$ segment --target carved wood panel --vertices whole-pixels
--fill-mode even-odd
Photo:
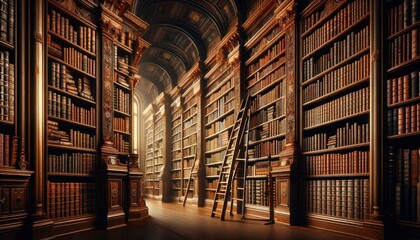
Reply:
[[[138,206],[139,204],[139,181],[135,180],[131,180],[130,183],[130,204]]]
[[[21,212],[25,211],[26,199],[26,189],[24,188],[12,188],[11,191],[11,202],[10,200],[11,208],[11,212],[14,213]]]
[[[0,215],[10,213],[10,188],[3,188],[1,189],[0,200]]]
[[[110,199],[109,203],[111,208],[120,207],[122,206],[122,198],[121,200],[122,194],[122,190],[121,186],[122,186],[121,180],[109,180],[109,193]]]
[[[296,91],[295,68],[295,27],[293,23],[286,29],[285,40],[286,38],[286,78],[287,80],[286,85],[287,89],[286,96],[286,143],[294,143],[296,139],[296,133],[295,124],[296,120],[295,115],[296,115],[295,100]]]
[[[113,82],[113,44],[112,40],[104,36],[103,39],[103,99],[103,116],[102,114],[103,122],[103,137],[105,142],[113,142]]]

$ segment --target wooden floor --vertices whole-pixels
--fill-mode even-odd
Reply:
[[[200,208],[190,205],[183,207],[179,204],[173,203],[163,203],[152,200],[147,200],[147,204],[149,208],[150,218],[144,223],[131,224],[126,227],[110,230],[93,230],[72,235],[69,235],[56,238],[62,240],[66,239],[91,240],[91,239],[116,240],[120,239],[127,240],[133,239],[140,240],[149,239],[158,240],[163,239],[167,240],[196,239],[200,240],[215,239],[253,239],[294,239],[298,240],[307,239],[325,240],[332,239],[341,239],[345,240],[358,239],[353,237],[306,227],[292,227],[283,225],[278,223],[271,225],[265,225],[265,221],[247,220],[241,220],[239,215],[232,217],[228,216],[224,222],[219,219],[210,217],[210,208]]]

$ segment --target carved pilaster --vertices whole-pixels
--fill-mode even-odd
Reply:
[[[112,80],[113,74],[113,44],[112,40],[107,37],[103,36],[102,67],[102,75],[103,77],[102,82],[103,86],[102,95],[103,101],[102,108],[103,112],[102,116],[102,120],[103,128],[102,126],[104,145],[112,146],[113,138],[113,86],[113,78]]]

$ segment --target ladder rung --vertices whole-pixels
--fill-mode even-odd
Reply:
[[[229,166],[228,164],[227,166],[223,166],[223,168],[226,168],[224,169],[229,168],[231,167]]]
[[[241,201],[245,201],[241,198],[233,198],[233,200]]]
[[[237,161],[245,161],[245,159],[243,158],[236,158]]]
[[[224,182],[219,182],[219,184],[227,184],[227,182],[223,181]]]
[[[225,192],[217,192],[219,193],[215,193],[218,195],[225,195]]]
[[[244,190],[244,188],[242,187],[238,187],[235,189],[240,190]]]

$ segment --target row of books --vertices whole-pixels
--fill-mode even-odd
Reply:
[[[114,77],[113,79],[114,83],[118,83],[127,88],[131,87],[130,86],[127,81],[127,78],[124,76],[116,72],[114,72]]]
[[[251,112],[255,112],[259,110],[261,108],[267,106],[267,105],[272,103],[275,101],[283,101],[282,99],[284,98],[285,94],[285,87],[283,82],[279,82],[275,87],[268,92],[262,95],[258,95],[254,98],[252,100],[250,104],[250,108]]]
[[[14,30],[15,28],[15,0],[1,0],[0,3],[0,40],[14,44],[14,40],[15,34]]]
[[[96,211],[96,183],[70,182],[54,182],[48,181],[48,188],[47,199],[48,201],[47,206],[49,219],[50,218],[54,219],[59,218],[71,217],[95,213]]]
[[[420,167],[420,149],[418,148],[397,148],[390,151],[388,163],[388,178],[390,194],[390,202],[395,203],[392,209],[395,214],[396,219],[401,220],[405,220],[417,222],[420,222]]]
[[[217,106],[211,108],[213,109],[205,109],[207,110],[212,112],[210,113],[205,116],[205,119],[207,123],[212,121],[218,118],[224,114],[230,111],[235,108],[235,101],[231,100],[233,99],[233,97],[229,99],[220,98],[217,102]],[[227,103],[224,102],[226,101]]]
[[[188,136],[183,139],[183,145],[185,146],[189,146],[193,144],[196,144],[197,142],[197,134],[192,134]]]
[[[285,49],[285,39],[283,38],[280,40],[273,46],[265,52],[265,54],[259,57],[257,62],[256,62],[252,64],[247,67],[247,71],[248,75],[252,74],[253,73],[261,67],[268,63],[269,62],[273,59],[279,56],[279,54],[283,53]],[[260,73],[261,75],[265,75],[265,73]],[[265,70],[268,71],[270,70]]]
[[[206,182],[206,188],[211,189],[216,189],[218,184],[218,180],[216,179],[207,179]],[[205,175],[209,176],[212,174],[207,174]]]
[[[234,116],[235,115],[231,114],[226,117],[207,126],[206,126],[205,130],[206,136],[209,136],[224,130],[229,127],[234,123]]]
[[[267,35],[262,38],[260,42],[255,45],[249,52],[249,57],[251,58],[256,54],[262,49],[266,47],[270,42],[278,36],[282,29],[282,27],[281,26],[277,26],[271,30]]]
[[[332,153],[320,155],[310,156],[305,156],[303,170],[304,168],[304,175],[319,175],[342,174],[369,173],[369,151],[357,150],[343,153]]]
[[[214,166],[207,166],[206,169],[206,176],[216,176],[220,175],[220,165],[214,165],[216,166],[212,165]],[[221,159],[218,160],[221,161]],[[216,186],[217,188],[217,185]]]
[[[223,157],[225,153],[226,152],[222,152],[220,151],[218,152],[213,153],[209,154],[206,154],[206,164],[217,163],[221,162]]]
[[[232,79],[230,79],[222,85],[220,87],[220,89],[219,89],[208,96],[206,96],[205,103],[207,105],[211,102],[219,98],[220,98],[220,96],[224,95],[227,93],[234,92],[233,89],[231,89],[233,86]],[[210,91],[210,89],[207,89],[207,91]],[[231,95],[232,98],[235,95]],[[225,79],[220,79],[223,80]],[[231,98],[226,98],[229,99]],[[217,85],[216,87],[218,87]],[[214,83],[213,84],[214,86]]]
[[[321,46],[332,38],[340,34],[369,13],[369,2],[362,0],[356,0],[351,2],[335,14],[328,20],[322,25],[315,30],[309,35],[303,39],[302,51],[304,56],[315,50]],[[304,20],[304,25],[306,24],[308,18]],[[304,29],[308,29],[305,26]]]
[[[86,109],[80,106],[77,106],[73,103],[71,98],[49,90],[48,93],[48,115],[56,117],[65,119],[87,125],[94,126],[96,125],[96,108],[92,107]]]
[[[69,68],[64,64],[62,64],[52,61],[50,63],[50,70],[49,85],[53,87],[61,89],[68,92],[68,93],[82,97],[92,101],[94,101],[94,97],[93,93],[94,87],[92,90],[92,84],[90,79],[84,76],[78,77],[76,81],[75,81],[71,72]]]
[[[67,173],[88,174],[94,174],[96,169],[96,158],[95,154],[83,153],[64,153],[59,155],[51,154],[48,155],[48,173]]]
[[[115,117],[113,119],[113,128],[116,130],[126,132],[130,132],[130,123],[129,119],[125,118]]]
[[[358,220],[362,220],[369,215],[369,179],[330,179],[326,180],[313,180],[305,182],[305,189],[306,211],[310,213],[331,216],[341,218]]]
[[[6,134],[0,133],[0,167],[7,166],[14,166],[15,163],[12,163],[11,160],[11,152],[12,138],[10,135]]]
[[[407,106],[403,106],[391,109],[387,111],[387,123],[388,135],[397,135],[409,133],[413,133],[420,132],[420,103],[415,103]]]
[[[390,36],[395,34],[408,27],[415,24],[420,20],[419,17],[420,8],[419,4],[419,0],[405,0],[403,1],[399,1],[398,5],[393,6],[389,11],[388,21],[389,33]]]
[[[303,150],[304,152],[321,150],[353,145],[358,144],[366,143],[370,141],[369,134],[369,123],[360,123],[356,122],[351,124],[347,122],[343,127],[339,127],[335,130],[331,130],[327,133],[320,132],[313,135],[309,136],[303,138]]]
[[[412,99],[420,96],[420,78],[419,76],[420,72],[414,71],[409,74],[387,80],[387,105],[391,105]]]
[[[129,67],[129,57],[128,55],[120,56],[117,53],[117,47],[115,47],[115,51],[116,51],[115,55],[115,59],[116,61],[114,62],[115,66],[115,68],[122,72],[123,73],[127,75],[129,74],[128,65]]]
[[[271,163],[268,160],[256,162],[255,164],[249,165],[247,167],[247,177],[256,177],[260,176],[265,177],[269,174],[270,170],[270,163],[272,167],[273,165],[273,161],[277,161],[273,159],[272,158]]]
[[[419,28],[417,27],[411,31],[404,33],[389,41],[389,50],[390,48],[389,57],[389,62],[390,68],[406,62],[419,56],[419,47],[420,39]]]
[[[114,133],[114,142],[113,140],[114,148],[116,149],[120,152],[129,153],[130,151],[130,143],[127,139],[127,136],[123,135],[119,133]]]
[[[247,78],[249,79],[247,83],[247,88],[249,88],[256,83],[261,80],[274,70],[284,65],[285,61],[285,57],[284,55],[280,55],[274,59],[276,60],[274,61],[270,61],[271,63],[267,65],[263,65],[261,66],[257,63],[253,65],[248,66],[247,69]],[[274,79],[276,78],[272,78],[270,79]]]
[[[234,101],[235,92],[233,88],[228,91],[229,92],[224,92],[222,97],[218,96],[219,97],[215,98],[214,99],[218,99],[212,103],[205,108],[205,113],[206,115],[210,113],[215,111],[216,109],[223,108],[223,110],[220,110],[220,112],[224,112],[225,111],[224,108],[230,109],[229,108],[231,104],[232,101],[234,103],[233,99]],[[210,99],[212,99],[214,98],[210,97]],[[214,94],[210,95],[213,96],[214,96]]]
[[[268,198],[268,190],[269,192],[268,181],[265,179],[247,179],[246,183],[246,187],[245,204],[250,204],[254,205],[267,206],[269,205]]]
[[[81,71],[89,74],[93,76],[96,76],[96,60],[91,58],[87,55],[80,52],[74,48],[70,47],[68,47],[63,48],[63,61],[73,67]]]
[[[303,87],[303,102],[305,103],[314,100],[323,96],[342,89],[346,88],[350,85],[363,80],[370,76],[369,59],[369,55],[367,54],[356,60],[341,67],[330,72],[313,82],[308,85]]]
[[[191,156],[196,154],[196,148],[193,144],[193,146],[185,147],[183,149],[183,154],[184,158],[186,156],[188,156],[186,157]]]
[[[248,151],[248,155],[250,159],[255,158],[265,157],[271,155],[271,156],[280,154],[283,149],[284,149],[285,145],[285,139],[281,139],[283,140],[275,140],[263,142],[255,145],[254,148],[250,148]]]
[[[330,48],[326,49],[323,53],[318,56],[313,56],[307,60],[303,62],[303,81],[306,81],[327,70],[348,59],[354,55],[368,48],[369,46],[369,26],[367,26],[362,29],[358,31],[353,31],[345,36],[345,38],[334,42]]]
[[[246,41],[248,42],[250,40],[272,19],[275,15],[274,10],[274,8],[271,8],[265,16],[265,17],[261,19],[261,20],[254,24],[252,28],[247,35],[248,37]]]
[[[121,89],[114,88],[114,109],[129,114],[130,112],[130,94],[126,92]]]
[[[176,171],[181,171],[182,165],[182,161],[178,160],[177,161],[173,161],[172,164],[172,169],[173,171],[178,170]],[[181,156],[177,157],[177,158],[181,158],[179,157]]]
[[[256,114],[252,114],[250,120],[250,126],[251,128],[256,127],[262,124],[273,120],[277,118],[279,118],[285,115],[285,102],[286,104],[285,98],[280,98],[279,100],[275,102],[275,104],[265,109],[259,110]]]
[[[213,149],[219,148],[228,144],[229,132],[230,131],[223,131],[217,138],[213,138],[210,140],[206,140],[205,145],[206,152],[207,151],[209,151]]]
[[[252,142],[260,140],[264,140],[264,139],[276,136],[283,134],[285,134],[286,130],[286,121],[283,117],[283,119],[281,119],[265,123],[259,127],[251,130],[249,134],[249,140]]]
[[[189,118],[189,117],[197,114],[197,107],[196,105],[191,107],[191,108],[188,109],[187,108],[186,105],[184,105],[185,109],[187,109],[187,110],[183,113],[183,118],[185,119]]]
[[[267,69],[269,69],[269,73],[268,75],[263,73],[263,72],[257,74],[253,76],[253,78],[249,80],[248,85],[249,86],[248,91],[250,95],[254,95],[262,90],[266,88],[273,83],[281,80],[281,78],[285,76],[285,57],[280,57],[279,60],[268,66],[263,71]],[[274,73],[272,70],[275,69]],[[272,69],[270,68],[275,67]]]
[[[328,102],[313,108],[309,109],[304,112],[304,127],[309,127],[318,125],[322,124],[339,119],[351,116],[356,114],[365,112],[369,110],[369,89],[370,88],[367,87],[354,91]]]
[[[15,65],[11,63],[10,53],[7,51],[0,51],[0,121],[5,121],[14,122],[15,108]]]
[[[47,129],[48,143],[53,144],[58,144],[75,147],[89,149],[96,149],[96,136],[78,131],[79,130],[69,129],[68,131],[60,130],[57,122],[52,121],[48,120]]]
[[[76,26],[71,23],[76,23],[72,20],[70,20],[54,10],[51,10],[47,17],[47,29],[78,46],[92,53],[96,53],[96,30],[89,27],[80,25],[81,26]]]
[[[193,133],[194,132],[196,132],[197,119],[197,115],[194,115],[193,117],[188,120],[184,122],[184,128],[183,132],[184,132],[183,136],[186,136]]]
[[[132,48],[133,41],[135,40],[134,32],[131,30],[127,30],[127,29],[123,31],[120,31],[118,35],[117,40],[124,45],[130,48]]]

